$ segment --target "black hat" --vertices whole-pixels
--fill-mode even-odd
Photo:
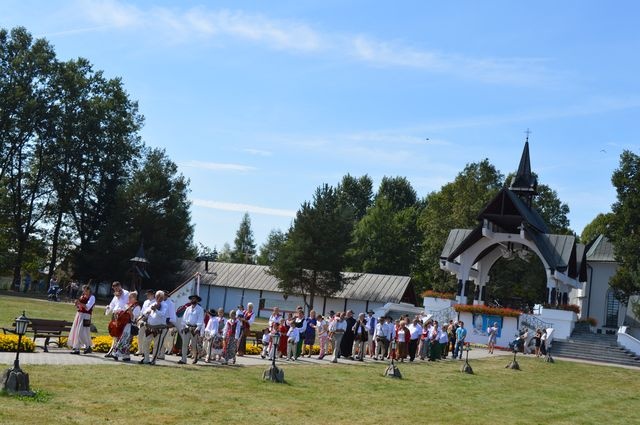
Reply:
[[[197,299],[197,302],[201,302],[202,300],[202,299],[199,295],[195,294],[194,294],[190,296],[189,295],[189,300],[191,300],[195,298]]]
[[[208,309],[207,312],[208,313],[213,316],[216,316],[217,315],[217,311],[213,309]]]
[[[370,310],[366,313],[370,314],[374,314],[374,311],[372,310]]]
[[[155,296],[155,291],[153,289],[149,289],[145,292],[148,294],[154,294]]]
[[[335,315],[335,311],[331,310],[329,313],[329,315]]]

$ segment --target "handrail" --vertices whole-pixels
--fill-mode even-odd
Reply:
[[[544,321],[534,315],[528,314],[520,314],[520,323],[525,326],[532,329],[543,329],[552,328],[553,324],[549,322]]]
[[[430,317],[434,320],[436,320],[440,323],[445,323],[449,321],[452,317],[452,313],[455,312],[454,308],[455,307],[451,306],[431,313],[432,317]]]

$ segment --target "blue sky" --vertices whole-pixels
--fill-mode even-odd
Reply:
[[[640,107],[640,31],[637,24],[640,4],[633,1],[540,1],[534,3],[507,1],[430,2],[300,1],[264,2],[126,1],[4,1],[0,2],[0,27],[25,26],[35,36],[48,38],[61,60],[84,56],[109,77],[121,76],[131,97],[138,100],[146,121],[142,134],[146,144],[164,148],[191,182],[192,215],[195,226],[195,241],[220,249],[225,242],[232,243],[244,211],[249,211],[257,244],[262,244],[271,228],[287,230],[297,209],[323,183],[336,185],[344,174],[372,176],[376,187],[383,176],[406,176],[421,197],[449,182],[466,164],[487,158],[505,174],[517,168],[527,127],[531,129],[531,162],[542,183],[549,184],[570,207],[571,227],[578,232],[599,213],[609,211],[616,195],[609,179],[624,148],[639,152],[638,128]]]

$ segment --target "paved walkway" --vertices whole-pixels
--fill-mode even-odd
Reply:
[[[20,365],[40,365],[44,364],[55,365],[78,365],[101,364],[136,364],[141,357],[132,356],[131,363],[116,362],[112,359],[104,357],[104,353],[96,353],[76,355],[69,354],[69,350],[50,348],[48,353],[40,351],[33,353],[20,353]],[[315,356],[311,358],[300,358],[295,361],[278,360],[276,363],[290,365],[329,364],[332,357],[328,356],[320,360]],[[256,355],[237,357],[237,366],[266,366],[271,362]],[[487,349],[472,349],[469,353],[469,359],[479,359],[488,357],[509,355],[512,353],[497,350],[493,355],[488,354]],[[158,360],[157,365],[181,367],[177,362],[180,358],[172,355],[163,360]],[[15,353],[0,352],[0,364],[13,364],[15,357]],[[218,362],[208,364],[201,361],[196,366],[210,367],[221,366]],[[361,364],[362,362],[345,359],[340,359],[338,363],[349,364]],[[387,361],[378,361],[366,358],[364,364],[383,364]],[[455,361],[450,358],[444,361],[450,362]],[[423,363],[418,360],[414,363]]]

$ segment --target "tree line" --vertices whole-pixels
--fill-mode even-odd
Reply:
[[[137,103],[129,97],[120,78],[108,78],[85,58],[62,61],[58,59],[52,46],[44,39],[34,39],[25,28],[19,27],[11,30],[0,29],[0,226],[0,271],[12,273],[14,285],[19,285],[22,271],[28,271],[34,276],[45,271],[49,280],[55,270],[68,270],[73,277],[85,281],[92,279],[127,279],[131,266],[127,260],[135,255],[141,243],[148,247],[149,272],[160,285],[177,269],[177,259],[192,256],[195,251],[192,240],[193,233],[187,196],[189,184],[163,150],[146,147],[139,135],[144,120]]]

